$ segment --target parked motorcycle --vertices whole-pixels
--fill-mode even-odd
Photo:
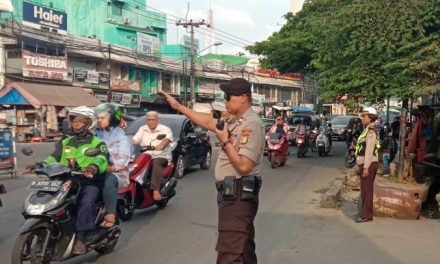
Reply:
[[[345,166],[348,168],[352,168],[354,167],[356,163],[355,148],[356,144],[356,140],[353,140],[348,148],[345,158]]]
[[[0,194],[6,193],[6,189],[4,185],[2,184],[0,184]],[[2,207],[2,202],[0,198],[0,207]]]
[[[297,133],[296,136],[296,145],[298,150],[297,152],[297,156],[298,158],[305,157],[305,156],[308,151],[308,142],[307,135],[302,133]]]
[[[286,162],[288,157],[290,154],[288,150],[289,148],[289,143],[287,137],[278,133],[274,133],[272,134],[268,134],[267,133],[266,138],[268,153],[268,159],[271,163],[271,167],[274,169],[279,166],[283,166]]]
[[[331,149],[330,142],[328,136],[327,132],[326,134],[327,129],[324,127],[322,127],[319,131],[319,133],[317,137],[316,144],[319,156],[326,156],[330,153]]]
[[[156,147],[148,145],[140,148],[140,153],[133,162],[128,165],[130,169],[130,183],[127,187],[118,189],[118,193],[119,197],[117,203],[117,214],[120,219],[124,221],[127,221],[131,219],[134,213],[135,209],[144,209],[154,205],[158,206],[160,208],[164,208],[168,202],[176,193],[175,189],[178,179],[171,177],[173,170],[173,163],[171,162],[164,168],[162,176],[162,181],[160,193],[162,199],[158,201],[153,200],[153,193],[150,189],[151,182],[152,158],[150,154],[144,153],[147,151],[154,151]],[[160,134],[155,140],[161,140],[165,138],[165,134]]]
[[[83,173],[75,168],[73,158],[68,166],[57,163],[48,165],[42,165],[34,170],[35,174],[44,180],[33,181],[28,188],[31,192],[24,202],[23,214],[25,221],[20,230],[12,251],[11,261],[13,264],[26,262],[35,263],[49,263],[53,261],[63,261],[76,256],[72,254],[72,250],[76,235],[74,224],[76,212],[76,202],[81,189],[80,178],[85,177]],[[98,231],[94,231],[87,235],[85,243],[87,251],[95,250],[99,254],[106,254],[111,252],[117,244],[121,231],[118,224],[108,229],[98,229],[98,225],[104,218],[105,210],[102,202],[97,202],[94,219]],[[97,149],[87,149],[83,155],[91,157],[98,155],[101,151]],[[33,151],[26,147],[22,152],[26,155],[32,155]]]
[[[309,138],[309,144],[312,152],[316,152],[317,150],[316,141],[318,134],[318,129],[315,127],[311,132]]]

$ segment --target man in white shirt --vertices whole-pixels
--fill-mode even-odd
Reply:
[[[132,144],[138,144],[142,146],[155,146],[155,150],[145,152],[152,156],[152,169],[151,188],[153,191],[153,200],[161,200],[160,190],[161,178],[164,167],[172,160],[171,145],[173,138],[171,129],[167,126],[159,124],[159,120],[158,113],[154,111],[150,111],[146,113],[146,125],[140,127],[136,134],[132,137]],[[162,140],[157,140],[157,136],[164,133],[167,136]]]

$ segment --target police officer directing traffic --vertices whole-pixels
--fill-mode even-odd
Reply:
[[[378,167],[378,154],[380,147],[377,131],[375,126],[375,122],[377,118],[377,111],[371,107],[365,107],[362,112],[362,122],[365,127],[365,129],[358,138],[355,153],[357,157],[358,173],[361,179],[361,191],[362,209],[360,217],[354,221],[358,223],[368,222],[373,220],[373,199],[374,183]]]
[[[198,113],[183,106],[168,94],[164,93],[171,107],[185,115],[194,123],[204,128],[214,132],[221,143],[221,148],[215,170],[215,180],[218,193],[218,237],[216,249],[218,251],[217,264],[234,263],[253,264],[257,263],[254,239],[255,235],[254,220],[258,210],[259,190],[261,186],[261,179],[259,175],[263,154],[265,140],[264,139],[265,132],[263,124],[259,118],[251,109],[251,84],[243,78],[235,78],[226,83],[220,84],[220,88],[224,91],[224,100],[227,111],[232,117],[225,120],[224,125],[209,114]]]

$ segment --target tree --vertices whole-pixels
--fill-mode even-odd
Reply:
[[[439,77],[439,28],[440,9],[439,0],[308,0],[304,5],[303,10],[294,15],[289,14],[285,16],[287,23],[280,31],[273,34],[268,40],[257,43],[247,48],[252,53],[263,56],[262,63],[263,67],[276,68],[282,72],[293,71],[317,74],[323,97],[332,99],[346,94],[355,99],[379,101],[388,96],[396,95],[405,98],[426,90],[419,88],[438,89]]]

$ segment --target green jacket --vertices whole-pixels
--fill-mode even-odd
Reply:
[[[89,165],[93,164],[97,166],[99,171],[98,175],[91,179],[81,179],[82,184],[96,184],[101,182],[104,178],[108,165],[108,159],[109,155],[105,143],[98,138],[89,133],[83,138],[78,138],[74,136],[70,136],[64,139],[58,143],[54,151],[44,162],[50,164],[58,162],[59,163],[67,166],[68,164],[67,158],[74,157],[79,167],[83,169]],[[94,157],[88,157],[83,154],[85,150],[90,148],[95,148],[100,149],[101,153]]]

